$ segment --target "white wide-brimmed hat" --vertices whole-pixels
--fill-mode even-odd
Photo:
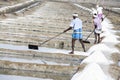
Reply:
[[[72,16],[78,17],[78,15],[79,14],[76,13],[72,14]]]

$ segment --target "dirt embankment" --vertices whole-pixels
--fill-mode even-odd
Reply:
[[[29,1],[27,0],[0,0],[0,7],[10,6],[13,5],[24,2],[25,1]]]
[[[30,0],[31,1],[26,1],[22,3],[15,4],[10,6],[7,6],[0,8],[0,14],[4,14],[2,15],[15,12],[28,8],[30,8],[33,4],[38,3],[38,1]]]

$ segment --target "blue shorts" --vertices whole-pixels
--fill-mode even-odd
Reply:
[[[82,29],[80,28],[81,29],[74,30],[72,36],[73,39],[82,39],[83,35],[82,37]]]

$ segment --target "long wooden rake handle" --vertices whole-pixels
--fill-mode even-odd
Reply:
[[[47,42],[59,36],[65,32],[62,32],[53,37],[41,43],[39,46],[41,46]]]
[[[87,40],[90,36],[91,36],[95,29],[93,29],[93,31],[89,34],[85,40],[86,42]]]

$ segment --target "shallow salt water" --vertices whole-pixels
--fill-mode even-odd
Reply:
[[[43,47],[39,47],[39,49],[38,50],[28,49],[28,46],[20,46],[7,44],[0,44],[0,48],[8,49],[15,50],[24,50],[22,51],[30,50],[38,52],[42,52],[51,53],[56,53],[60,54],[59,53],[67,54],[71,51],[69,50],[59,49],[51,48]],[[85,52],[75,51],[75,55],[83,55],[88,56],[90,54],[86,52],[85,54]]]
[[[0,57],[0,60],[8,61],[15,62],[30,63],[43,64],[56,65],[60,65],[69,66],[71,64],[67,63],[69,64],[62,63],[59,63],[51,61],[47,61],[42,59],[24,59],[20,58],[8,57]]]
[[[118,62],[118,66],[120,66],[120,59]]]
[[[7,75],[0,75],[0,80],[54,80],[52,79],[45,79],[39,78],[27,77],[19,76]]]

